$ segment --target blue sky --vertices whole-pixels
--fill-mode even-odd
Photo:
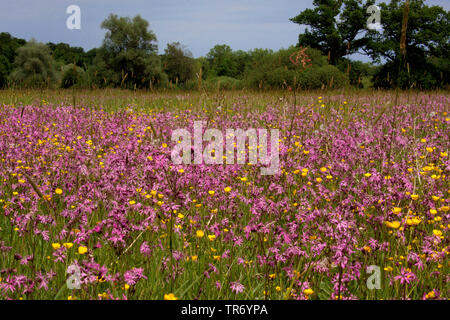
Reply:
[[[185,45],[196,57],[204,55],[216,44],[229,44],[234,51],[240,49],[269,48],[275,50],[288,47],[297,42],[298,35],[304,28],[289,21],[289,18],[296,16],[300,11],[312,6],[312,0],[153,0],[43,0],[36,1],[25,0],[0,0],[0,32],[8,32],[15,36],[28,40],[32,38],[42,42],[63,42],[89,49],[100,46],[105,32],[100,27],[101,22],[111,13],[131,17],[139,14],[150,22],[150,28],[157,34],[159,51],[163,52],[167,43],[178,41]],[[67,13],[66,8],[73,3],[81,8],[81,30],[70,30],[66,28]],[[450,0],[427,0],[427,4],[437,4],[443,6],[446,10],[450,10]]]

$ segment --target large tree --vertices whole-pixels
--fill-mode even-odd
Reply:
[[[57,44],[50,42],[46,44],[50,49],[52,51],[52,55],[55,60],[60,62],[66,65],[74,63],[76,65],[80,67],[85,67],[89,62],[85,52],[83,48],[79,47],[72,47],[68,44],[64,43],[59,43]]]
[[[175,83],[184,83],[189,80],[193,78],[195,70],[195,61],[193,58],[192,53],[183,46],[178,42],[176,42],[167,44],[163,58],[163,68],[164,72],[168,75],[169,80]]]
[[[379,4],[381,11],[381,23],[383,28],[381,32],[370,32],[365,51],[376,61],[385,63],[375,78],[375,85],[381,87],[392,87],[397,83],[403,88],[414,86],[425,88],[430,88],[449,84],[450,76],[450,13],[439,6],[427,6],[423,0],[410,0],[406,37],[406,58],[403,66],[399,70],[400,56],[400,44],[404,7],[405,1],[393,0],[389,4],[383,3]]]
[[[304,33],[300,34],[298,44],[300,46],[306,46],[320,50],[323,54],[328,56],[330,63],[336,65],[342,57],[358,52],[365,44],[367,40],[363,35],[367,30],[366,27],[368,16],[366,12],[368,7],[374,3],[374,0],[369,0],[365,2],[362,0],[313,0],[314,8],[305,10],[295,17],[290,19],[294,23],[309,26]]]
[[[17,49],[22,46],[26,44],[26,41],[22,39],[16,38],[12,36],[8,33],[2,32],[0,35],[0,88],[6,86],[8,77],[11,72],[13,68],[13,64],[17,53]]]
[[[148,29],[149,23],[139,15],[131,19],[128,17],[118,17],[117,15],[111,14],[107,19],[102,22],[101,27],[107,30],[102,46],[98,51],[94,64],[96,64],[96,76],[102,78],[105,84],[111,84],[115,86],[134,87],[140,88],[151,86],[152,83],[158,82],[161,76],[161,70],[160,61],[157,51],[156,36],[152,31]]]
[[[14,62],[14,69],[10,76],[10,80],[17,85],[20,85],[30,87],[38,87],[50,85],[56,81],[56,73],[54,67],[54,61],[51,55],[50,50],[45,44],[36,42],[35,40],[31,40],[25,45],[17,49],[17,55]]]
[[[224,76],[233,77],[237,72],[237,62],[234,57],[232,49],[227,45],[216,45],[207,53],[206,57],[209,62],[210,66],[210,76]]]

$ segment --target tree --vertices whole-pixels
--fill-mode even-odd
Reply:
[[[9,74],[10,74],[13,68],[13,64],[17,53],[16,52],[17,49],[22,46],[27,42],[25,40],[13,37],[8,33],[1,32],[0,35],[0,88],[6,86]]]
[[[81,68],[77,66],[74,64],[68,64],[62,68],[61,88],[82,87],[86,84],[86,79],[85,71]]]
[[[236,73],[235,71],[234,77],[238,79],[242,79],[244,75],[245,69],[249,66],[250,62],[250,57],[248,53],[242,50],[238,50],[233,52],[234,59],[236,67]]]
[[[404,88],[414,86],[425,88],[437,87],[449,83],[450,70],[449,66],[450,42],[450,12],[438,6],[426,6],[423,0],[410,0],[406,38],[406,53],[405,66],[402,66],[400,74],[398,75],[400,59],[400,45],[403,11],[403,3],[398,0],[393,0],[388,4],[383,3],[379,4],[381,11],[381,23],[383,28],[382,32],[371,32],[365,50],[376,62],[386,61],[375,77],[375,86],[388,88],[395,85],[394,79],[398,79],[398,84]]]
[[[265,89],[279,89],[286,88],[286,85],[290,87],[308,89],[319,89],[323,87],[330,87],[337,88],[341,87],[347,83],[346,75],[336,67],[328,64],[327,59],[318,49],[305,48],[301,50],[307,57],[308,63],[305,59],[305,66],[294,58],[301,52],[297,47],[293,46],[287,49],[281,49],[276,52],[265,49],[258,49],[250,51],[251,62],[246,69],[244,77],[244,82],[247,87]]]
[[[56,81],[56,73],[54,69],[54,62],[51,55],[50,50],[45,44],[37,42],[33,39],[24,46],[17,49],[17,55],[14,64],[14,69],[10,76],[10,80],[16,84],[31,87],[38,87],[50,85]]]
[[[309,26],[304,33],[299,35],[298,46],[306,46],[320,50],[324,55],[328,56],[331,64],[336,65],[342,57],[358,52],[365,44],[367,39],[361,36],[366,30],[366,24],[368,16],[366,13],[367,8],[374,3],[374,0],[369,0],[365,3],[361,0],[313,0],[314,9],[307,9],[303,11],[298,15],[290,20],[295,23]]]
[[[66,65],[67,64],[75,63],[78,67],[84,67],[87,63],[86,53],[85,53],[83,48],[79,47],[72,47],[68,44],[64,43],[60,43],[56,44],[50,42],[46,44],[50,49],[52,51],[52,55],[55,61],[58,61]]]
[[[0,88],[4,87],[6,85],[9,73],[10,73],[11,65],[8,60],[4,55],[0,54]]]
[[[207,53],[206,57],[210,65],[209,76],[223,76],[234,77],[237,72],[237,63],[233,55],[232,49],[227,45],[216,45]]]
[[[348,73],[350,85],[362,88],[364,87],[364,82],[370,81],[370,78],[374,75],[374,71],[376,68],[369,63],[365,63],[360,61],[355,61],[347,59],[342,59],[338,65],[337,64],[338,69],[344,73]]]
[[[93,63],[98,65],[94,68],[101,80],[107,84],[111,84],[115,86],[122,86],[130,88],[135,87],[139,88],[151,86],[162,78],[160,59],[157,53],[156,35],[152,31],[148,29],[149,23],[139,15],[136,16],[132,19],[111,14],[107,19],[102,22],[101,27],[107,30],[102,46],[98,51]]]
[[[195,61],[192,56],[192,53],[190,52],[178,42],[177,42],[167,44],[167,46],[163,59],[163,70],[167,75],[169,80],[175,83],[179,83],[183,84],[194,77],[195,67]]]

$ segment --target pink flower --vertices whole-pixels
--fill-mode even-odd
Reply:
[[[234,282],[231,282],[230,285],[231,290],[236,293],[236,294],[244,291],[245,289],[245,287],[238,281]]]

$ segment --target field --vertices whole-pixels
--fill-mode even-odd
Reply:
[[[295,92],[151,92],[111,90],[103,91],[8,91],[0,92],[0,299],[374,299],[448,299],[450,295],[449,281],[450,175],[449,148],[449,92],[337,91]],[[171,161],[172,131],[179,128],[191,129],[197,120],[206,120],[207,126],[224,132],[229,128],[253,128],[280,129],[280,172],[274,175],[260,175],[260,165],[176,165]]]

